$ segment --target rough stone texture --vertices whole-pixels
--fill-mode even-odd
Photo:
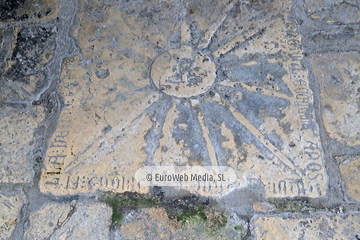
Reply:
[[[31,26],[33,27],[14,28],[14,39],[11,43],[12,48],[8,51],[7,56],[6,67],[1,70],[0,81],[0,94],[1,92],[3,102],[12,102],[36,99],[43,91],[45,87],[48,87],[46,66],[53,57],[56,45],[55,43],[56,29],[55,27]]]
[[[179,223],[173,220],[173,222],[169,221],[166,211],[163,209],[149,208],[151,209],[145,209],[138,212],[132,212],[127,216],[118,233],[118,239],[138,239],[144,237],[150,239],[170,239],[172,235],[171,232],[172,228],[180,229]],[[170,226],[172,222],[174,226]]]
[[[319,0],[321,1],[315,0],[305,0],[307,8],[308,13],[313,20],[325,22],[329,24],[340,24],[359,23],[360,21],[359,7],[360,5],[358,1],[354,0],[341,1],[339,0]]]
[[[340,172],[344,182],[344,187],[346,192],[346,196],[347,196],[349,200],[360,202],[360,191],[359,187],[360,179],[360,158],[358,157],[353,157],[351,158],[346,158],[341,161],[339,166]]]
[[[272,239],[357,239],[360,235],[360,215],[356,214],[341,214],[337,215],[318,214],[311,216],[303,216],[299,215],[291,216],[273,216],[269,217],[265,216],[255,216],[252,220],[253,227],[252,232],[254,235],[254,239],[265,239],[263,240]]]
[[[14,0],[12,1],[2,1],[0,4],[0,21],[12,21],[37,20],[35,21],[51,19],[56,17],[58,13],[58,1],[54,0]]]
[[[16,225],[19,221],[20,216],[20,212],[26,200],[24,193],[22,192],[14,193],[14,192],[10,194],[6,194],[0,193],[0,239],[2,240],[9,239]]]
[[[1,133],[0,146],[0,182],[7,183],[27,183],[31,182],[34,174],[33,168],[34,156],[33,152],[37,139],[34,135],[39,124],[43,121],[45,116],[43,106],[38,106],[33,108],[27,108],[19,107],[21,108],[2,107],[0,111],[0,129]]]
[[[185,239],[360,239],[359,213],[360,209],[359,180],[360,158],[359,73],[360,33],[359,0],[279,0],[269,1],[131,0],[14,0],[0,2],[0,220],[0,239]],[[153,166],[230,166],[237,175],[236,183],[228,185],[209,182],[210,186],[195,188],[191,187],[141,186],[133,177],[140,167]],[[205,206],[214,213],[205,215],[196,211]],[[179,215],[188,220],[182,225]],[[228,222],[216,221],[217,217]]]
[[[109,230],[111,215],[111,209],[104,204],[98,204],[48,204],[38,211],[31,213],[29,220],[29,228],[25,233],[24,239],[69,239],[109,239]]]
[[[322,147],[319,141],[319,129],[314,117],[313,94],[309,86],[307,70],[301,66],[302,52],[300,44],[301,38],[294,23],[288,17],[289,6],[276,3],[256,6],[233,2],[226,6],[222,3],[200,4],[197,9],[189,3],[183,6],[177,2],[166,3],[157,1],[146,3],[139,8],[131,4],[118,3],[106,4],[94,1],[83,1],[77,18],[79,24],[73,34],[79,43],[82,54],[65,61],[61,77],[60,91],[64,97],[64,107],[60,116],[58,126],[50,142],[40,185],[41,191],[58,195],[99,190],[147,192],[147,189],[134,182],[134,174],[139,167],[146,165],[205,165],[233,167],[239,179],[224,195],[234,189],[248,187],[251,179],[259,179],[265,187],[265,196],[270,197],[299,196],[320,197],[325,195],[327,178],[323,165],[324,161]],[[178,20],[173,18],[173,11],[192,11],[189,21],[183,13]],[[187,189],[205,195],[216,195],[216,188],[208,190]],[[165,9],[158,20],[149,18],[157,9]],[[210,15],[201,7],[218,9],[218,16]],[[241,29],[233,32],[228,29]],[[264,24],[255,27],[260,22]]]
[[[226,225],[219,231],[209,228],[204,222],[194,219],[182,226],[182,224],[173,219],[169,219],[165,210],[161,208],[149,208],[131,212],[126,217],[126,218],[120,229],[115,234],[115,239],[167,239],[240,239],[246,235],[247,223],[233,216]]]
[[[276,209],[274,205],[264,202],[257,202],[253,204],[253,207],[254,211],[259,212],[270,212]]]
[[[346,141],[347,144],[352,145],[359,145],[360,143],[360,86],[360,61],[358,52],[351,52],[338,54],[333,53],[323,54],[313,57],[314,72],[316,80],[320,86],[321,100],[323,108],[323,118],[326,130],[330,137],[335,138],[340,141]]]

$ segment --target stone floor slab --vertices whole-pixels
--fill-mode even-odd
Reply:
[[[77,41],[82,54],[66,61],[63,66],[60,90],[64,98],[64,107],[56,130],[50,142],[40,185],[41,191],[58,195],[100,190],[148,192],[134,180],[135,170],[145,165],[181,165],[230,166],[237,172],[238,180],[234,186],[223,190],[227,193],[233,189],[247,187],[250,179],[260,179],[264,185],[266,197],[292,197],[297,196],[320,197],[325,195],[327,178],[317,124],[314,117],[313,94],[309,86],[307,70],[300,63],[303,56],[300,44],[301,38],[294,23],[289,18],[290,3],[282,1],[253,5],[238,1],[214,1],[208,4],[201,1],[154,1],[135,4],[118,2],[84,1],[78,15],[78,25],[73,34]],[[218,195],[217,186],[206,189],[188,189],[205,195]]]
[[[360,144],[360,83],[359,79],[360,75],[360,67],[359,52],[350,52],[348,53],[333,53],[323,54],[313,57],[312,62],[316,81],[320,87],[320,93],[323,110],[322,115],[326,130],[329,136],[339,141],[344,141],[351,146]]]
[[[39,124],[44,120],[45,114],[42,106],[37,106],[33,108],[24,108],[0,107],[0,130],[1,134],[0,145],[0,182],[5,183],[28,183],[32,181],[33,175],[33,163],[34,159],[32,157],[36,139],[34,133]]]
[[[25,194],[21,192],[20,193],[4,194],[0,193],[0,239],[3,240],[10,239],[10,237],[16,225],[19,221],[20,216],[20,212],[24,203],[26,202]]]
[[[356,23],[360,22],[359,3],[355,0],[348,0],[344,1],[336,0],[305,0],[307,8],[307,11],[309,15],[313,20],[325,22],[331,24],[347,24]]]
[[[217,219],[209,217],[206,221],[199,219],[193,218],[184,223],[179,222],[175,219],[169,219],[166,210],[162,208],[147,208],[139,210],[133,211],[127,214],[124,221],[119,229],[115,231],[115,240],[126,239],[132,240],[139,239],[147,239],[151,240],[160,239],[207,239],[211,240],[220,239],[243,239],[247,232],[247,223],[237,217],[230,218],[226,224],[219,226],[221,223],[217,222]]]
[[[52,240],[63,239],[94,239],[105,240],[109,239],[109,231],[111,222],[111,208],[104,204],[60,204],[52,203],[46,205],[38,211],[30,213],[29,227],[25,234],[24,239],[48,239]]]
[[[38,98],[48,86],[48,74],[46,67],[54,55],[56,44],[56,28],[48,26],[44,27],[39,25],[24,27],[15,27],[13,33],[13,39],[11,42],[11,46],[7,53],[6,53],[5,66],[1,71],[0,80],[0,92],[2,100],[0,101],[13,103],[14,102],[30,101]]]
[[[19,0],[17,1],[2,1],[0,4],[0,21],[16,21],[35,20],[35,21],[51,19],[56,18],[58,13],[58,0]]]
[[[337,215],[321,214],[316,214],[312,216],[291,215],[265,216],[255,216],[252,220],[251,226],[254,239],[260,240],[291,239],[358,239],[360,236],[360,217],[359,213],[353,214],[341,214]]]
[[[344,184],[345,192],[348,199],[347,200],[360,202],[360,157],[339,157],[338,160],[340,160],[339,168]]]

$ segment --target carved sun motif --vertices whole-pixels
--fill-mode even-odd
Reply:
[[[159,54],[153,61],[151,68],[151,82],[161,93],[172,97],[167,99],[173,107],[167,111],[172,112],[181,103],[184,111],[178,111],[180,118],[188,118],[196,115],[198,129],[194,128],[193,133],[202,135],[206,144],[207,153],[202,153],[204,159],[210,159],[213,166],[228,164],[218,157],[219,142],[216,142],[216,136],[212,133],[220,130],[214,128],[217,122],[221,121],[229,128],[233,128],[234,132],[238,132],[239,142],[247,142],[245,135],[249,134],[255,137],[253,143],[260,148],[264,148],[289,167],[294,168],[293,162],[286,157],[257,128],[256,124],[252,123],[253,117],[250,111],[257,111],[257,105],[267,101],[277,106],[276,111],[270,114],[277,117],[282,117],[281,111],[289,104],[288,98],[293,95],[281,79],[284,71],[278,63],[261,62],[262,55],[255,52],[246,55],[246,48],[251,40],[262,36],[265,28],[271,25],[269,23],[248,31],[239,31],[239,35],[219,48],[214,48],[216,35],[228,18],[231,18],[233,9],[239,6],[237,1],[233,1],[224,9],[223,14],[209,29],[201,40],[196,43],[192,42],[191,31],[188,24],[184,21],[181,27],[181,43],[180,48],[167,50]],[[244,50],[243,59],[234,59],[230,62],[233,50]],[[243,72],[236,77],[236,71]],[[259,68],[264,68],[262,72],[258,72]],[[170,121],[175,119],[166,119]],[[230,121],[225,120],[227,117]]]
[[[100,179],[117,178],[121,187],[112,190],[121,192],[140,189],[133,178],[135,171],[144,166],[227,166],[235,169],[241,187],[247,186],[252,179],[259,180],[266,189],[267,196],[301,196],[306,195],[319,196],[323,194],[319,180],[313,177],[324,170],[321,165],[321,148],[313,115],[312,93],[309,88],[306,70],[301,67],[302,52],[299,43],[301,39],[288,14],[289,4],[282,1],[255,4],[235,0],[231,1],[213,1],[205,4],[195,1],[146,1],[140,6],[131,2],[117,2],[113,6],[98,2],[93,6],[83,5],[84,11],[79,16],[80,26],[75,35],[82,51],[77,65],[70,62],[66,68],[64,81],[73,82],[61,88],[67,105],[60,118],[59,132],[68,132],[63,141],[69,144],[59,179],[52,185],[64,191],[79,191],[77,186],[70,188],[68,182],[76,182],[78,177],[83,179],[83,191],[109,188]],[[50,147],[47,153],[52,154],[59,150]],[[52,142],[60,140],[54,135]],[[74,125],[65,125],[68,121]]]

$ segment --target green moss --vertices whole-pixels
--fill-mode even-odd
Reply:
[[[211,236],[214,236],[218,234],[220,229],[222,229],[227,223],[227,218],[223,215],[213,211],[207,207],[203,206],[197,207],[195,206],[191,208],[183,211],[176,216],[176,220],[182,223],[182,227],[194,225],[203,225],[205,228],[206,233]]]
[[[150,207],[158,204],[159,202],[158,200],[154,198],[140,197],[125,197],[118,199],[118,204],[123,207],[135,207],[139,208]]]
[[[107,193],[100,199],[112,207],[112,227],[118,227],[123,223],[125,216],[130,210],[153,207],[155,206],[167,208],[168,216],[169,217],[176,220],[181,223],[182,226],[192,227],[198,225],[202,225],[210,235],[216,232],[227,224],[227,218],[222,214],[213,210],[199,202],[194,202],[187,205],[186,206],[184,211],[184,201],[173,200],[169,203],[168,201],[160,201],[160,198],[149,197],[145,195],[130,193],[121,194]],[[173,204],[175,203],[182,202],[179,205]]]
[[[113,227],[121,225],[124,220],[124,214],[123,214],[126,210],[127,209],[133,209],[144,208],[154,206],[158,204],[159,203],[157,199],[147,197],[139,195],[134,195],[130,196],[122,195],[108,194],[103,197],[101,199],[112,207],[112,223]]]
[[[124,217],[121,213],[120,215],[120,206],[119,201],[115,195],[109,195],[104,198],[104,201],[108,203],[112,208],[112,222],[113,226],[118,225],[122,223],[124,219]]]
[[[273,203],[271,204],[275,205],[276,209],[281,212],[300,212],[308,207],[307,206],[306,202],[295,200],[288,199],[284,198],[286,199],[273,199],[268,202]]]
[[[205,212],[205,207],[203,206],[199,206],[201,207],[194,207],[188,210],[185,210],[176,216],[176,220],[182,223],[182,227],[183,226],[188,223],[203,222],[205,222],[207,219]]]
[[[241,233],[243,229],[242,225],[237,225],[233,227],[235,231],[240,231]]]

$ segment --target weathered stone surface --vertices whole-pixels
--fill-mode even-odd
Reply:
[[[0,4],[0,21],[27,20],[44,20],[49,19],[56,18],[58,13],[58,0],[13,0],[11,1],[2,1]]]
[[[274,210],[277,208],[273,205],[265,202],[257,202],[253,204],[253,207],[254,211],[261,212],[269,212]]]
[[[313,94],[309,87],[307,70],[303,68],[300,62],[303,56],[300,44],[301,38],[294,24],[288,17],[289,3],[283,1],[258,5],[244,3],[217,1],[206,3],[199,1],[182,5],[179,1],[145,1],[137,5],[120,2],[112,2],[108,5],[99,1],[83,1],[78,17],[79,24],[74,33],[83,54],[64,62],[60,91],[64,97],[65,106],[61,114],[57,129],[50,142],[40,187],[43,192],[49,192],[57,195],[102,190],[148,192],[146,188],[135,183],[134,174],[138,168],[145,165],[219,165],[232,167],[238,175],[238,180],[234,186],[218,192],[216,187],[205,189],[188,189],[206,195],[226,194],[233,189],[249,186],[249,179],[258,179],[264,184],[266,197],[302,196],[320,197],[325,195],[327,178],[323,165],[323,153],[319,138],[318,127],[314,117]]]
[[[360,201],[359,184],[360,158],[359,117],[360,97],[359,74],[360,25],[359,0],[277,0],[269,1],[135,0],[1,0],[0,6],[0,239],[275,239],[360,239]],[[145,171],[155,165],[157,169],[170,169],[176,174],[190,165],[199,172],[222,165],[235,175],[236,182],[203,180],[210,185],[196,188],[180,183],[159,182],[158,186],[148,179]],[[142,185],[133,177],[142,174]]]
[[[31,27],[15,28],[14,33],[14,39],[12,43],[10,53],[8,54],[9,58],[6,62],[7,66],[1,70],[0,83],[0,92],[4,101],[11,102],[22,100],[31,100],[42,92],[42,90],[48,86],[46,79],[47,75],[46,66],[52,58],[56,47],[55,39],[56,33],[56,28],[52,27],[33,26]]]
[[[0,182],[5,183],[27,183],[31,181],[33,176],[33,163],[34,159],[32,159],[36,138],[34,133],[39,124],[44,120],[45,114],[42,106],[38,106],[31,108],[22,108],[0,107],[0,130],[1,134],[0,145]]]
[[[169,221],[167,214],[165,210],[161,208],[151,208],[149,209],[144,209],[137,211],[132,212],[126,216],[125,221],[121,226],[117,234],[118,239],[137,239],[141,237],[151,239],[170,239],[172,234],[172,229],[179,229],[182,224],[175,221],[175,220]]]
[[[343,24],[356,23],[360,22],[360,16],[359,5],[358,1],[354,0],[349,0],[345,1],[335,0],[305,0],[307,7],[307,11],[311,18],[318,21],[322,21],[331,24]]]
[[[0,44],[2,45],[3,34],[3,30],[1,28],[0,30]]]
[[[182,224],[174,219],[169,219],[164,208],[147,208],[140,210],[130,212],[125,218],[125,220],[120,229],[115,232],[115,239],[184,239],[242,239],[246,235],[247,224],[242,220],[236,217],[231,217],[225,226],[219,226],[216,224],[221,224],[215,222],[213,226],[209,227],[206,222],[195,218],[191,219],[182,225]],[[212,221],[212,219],[207,219],[207,221]]]
[[[323,214],[316,214],[312,216],[291,215],[285,216],[256,216],[252,219],[251,226],[254,239],[262,240],[273,239],[358,239],[360,235],[360,214],[341,214],[337,215]]]
[[[77,204],[48,204],[38,211],[30,213],[29,228],[25,233],[25,239],[48,239],[52,240],[59,239],[109,239],[109,230],[111,218],[111,210],[107,205],[98,203],[94,204]]]
[[[350,52],[348,53],[333,53],[323,54],[313,57],[312,61],[315,77],[320,87],[321,101],[323,108],[322,114],[325,127],[329,136],[340,141],[344,141],[349,145],[356,145],[360,144],[360,83],[359,79],[360,73],[360,67],[359,52]]]
[[[355,201],[360,202],[360,157],[353,157],[349,158],[346,158],[342,160],[339,166],[339,167],[342,178],[343,178],[346,195],[350,201]]]
[[[18,220],[20,216],[20,212],[23,205],[26,201],[25,194],[24,196],[23,192],[17,192],[19,193],[5,194],[7,195],[0,193],[0,238],[1,240],[10,239],[10,237],[14,229],[16,224],[19,222]]]
[[[335,52],[347,52],[359,49],[360,45],[360,29],[359,24],[351,24],[347,25],[343,24],[337,25],[328,25],[325,29],[324,27],[310,28],[315,23],[308,23],[308,25],[301,28],[302,30],[303,40],[302,42],[305,55],[310,53]]]

